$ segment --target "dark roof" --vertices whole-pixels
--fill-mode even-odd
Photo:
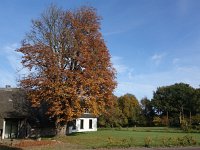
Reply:
[[[96,118],[96,116],[90,113],[84,113],[83,116],[82,114],[80,118]]]
[[[26,110],[25,112],[23,108],[24,107],[25,97],[25,92],[18,88],[0,88],[0,119],[7,118],[23,118],[27,116]]]

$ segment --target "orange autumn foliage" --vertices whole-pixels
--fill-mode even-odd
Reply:
[[[105,111],[105,108],[112,105],[112,92],[116,86],[115,77],[115,71],[110,61],[110,55],[100,31],[100,18],[92,7],[82,7],[75,11],[64,11],[54,6],[52,6],[44,12],[39,19],[32,21],[32,30],[28,34],[21,47],[17,51],[22,53],[22,65],[30,70],[29,74],[23,79],[20,82],[21,87],[26,90],[33,107],[40,107],[40,104],[45,102],[49,106],[47,114],[51,117],[55,118],[56,123],[65,123],[78,117],[87,109],[92,113],[98,115]]]

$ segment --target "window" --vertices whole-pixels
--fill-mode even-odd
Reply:
[[[90,119],[89,122],[89,129],[92,129],[92,119]]]
[[[73,120],[72,123],[73,128],[71,129],[76,130],[76,120]]]
[[[84,120],[82,118],[80,121],[80,129],[84,129]]]

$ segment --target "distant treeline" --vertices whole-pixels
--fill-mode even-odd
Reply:
[[[153,97],[151,100],[146,97],[138,101],[134,95],[130,94],[126,94],[120,97],[113,96],[113,101],[114,105],[110,108],[108,108],[106,113],[105,113],[100,116],[98,121],[99,127],[117,127],[146,126],[169,126],[180,127],[186,130],[191,127],[199,129],[200,123],[200,88],[192,88],[189,84],[181,83],[177,83],[169,86],[158,87],[157,90],[153,93]]]

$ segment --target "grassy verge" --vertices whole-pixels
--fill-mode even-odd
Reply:
[[[96,132],[76,133],[72,134],[68,136],[60,137],[46,138],[42,138],[42,141],[25,140],[21,140],[16,144],[14,146],[20,147],[24,150],[60,150],[82,149],[105,148],[111,148],[118,147],[116,148],[127,147],[175,147],[196,146],[200,146],[200,133],[186,133],[181,130],[174,128],[168,128],[164,127],[156,128],[147,127],[143,128],[137,127],[135,128],[126,128],[104,129],[100,129]],[[0,149],[7,150],[22,150],[12,147],[7,147],[2,145]]]
[[[116,129],[104,130],[102,129],[96,132],[78,133],[73,134],[65,137],[59,138],[59,140],[64,142],[65,143],[70,143],[75,145],[79,145],[84,148],[88,148],[117,147],[164,147],[185,146],[200,146],[200,134],[198,133],[185,133],[177,129],[168,129],[168,130],[164,128],[151,128],[146,129],[142,128],[138,128],[137,130],[132,128],[125,128],[121,129]]]

